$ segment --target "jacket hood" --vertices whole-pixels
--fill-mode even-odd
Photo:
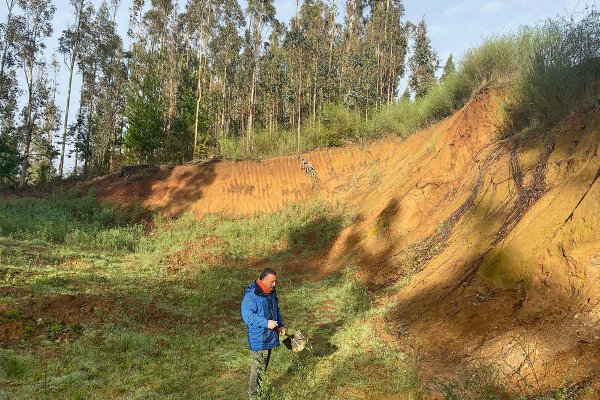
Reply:
[[[254,292],[257,286],[258,286],[256,282],[257,281],[254,281],[246,288],[245,293]]]

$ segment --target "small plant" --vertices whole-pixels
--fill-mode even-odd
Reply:
[[[59,322],[53,322],[55,323],[50,324],[47,331],[46,336],[49,340],[54,341],[58,339],[63,332],[65,332],[65,325]]]
[[[342,280],[343,284],[342,289],[338,298],[338,309],[340,314],[349,319],[353,319],[368,310],[372,304],[370,293],[365,283],[360,280],[356,277],[356,268],[347,268],[343,274]]]
[[[13,320],[17,320],[21,318],[22,317],[21,313],[17,310],[13,309],[9,309],[5,311],[4,312],[3,314],[6,319]]]
[[[23,378],[26,374],[28,370],[29,359],[14,352],[15,351],[0,349],[0,375],[12,379],[18,379]]]

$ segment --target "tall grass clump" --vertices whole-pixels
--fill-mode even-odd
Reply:
[[[296,133],[290,130],[278,129],[271,131],[264,129],[256,129],[249,140],[246,136],[242,138],[226,137],[219,139],[219,145],[220,153],[224,158],[232,160],[239,160],[270,157],[294,153],[297,149],[297,138]]]
[[[300,132],[300,147],[302,151],[312,150],[316,148],[333,147],[364,140],[368,132],[365,128],[365,121],[358,111],[348,108],[343,105],[335,103],[329,103],[324,106],[320,117],[312,121],[306,121]],[[242,138],[223,138],[218,141],[221,154],[225,159],[240,160],[254,158],[263,158],[290,154],[298,151],[298,133],[296,129],[276,129],[272,131],[265,129],[256,129],[249,140],[246,136]]]
[[[368,126],[372,137],[377,137],[393,134],[406,138],[413,133],[450,115],[464,105],[472,96],[476,92],[486,87],[501,85],[509,81],[515,72],[519,53],[518,38],[511,36],[505,36],[487,39],[482,45],[467,52],[459,66],[459,69],[431,87],[426,95],[411,101],[404,99],[390,106],[378,111]]]
[[[56,191],[46,198],[1,199],[0,204],[0,235],[21,240],[40,240],[57,244],[68,242],[69,245],[96,246],[117,250],[133,248],[133,244],[142,233],[140,222],[145,212],[142,207],[133,205],[124,207],[114,203],[100,203],[93,191],[82,194],[76,191]]]
[[[510,100],[506,107],[506,126],[503,133],[508,134],[521,131],[526,128],[544,128],[556,123],[574,111],[596,103],[600,97],[600,13],[593,7],[581,20],[565,19],[550,19],[536,27],[524,28],[520,34],[526,55],[522,60],[521,67],[510,89]]]

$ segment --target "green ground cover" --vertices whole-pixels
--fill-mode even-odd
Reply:
[[[210,216],[199,221],[188,214],[176,219],[148,215],[137,209],[99,204],[93,194],[70,193],[57,195],[51,199],[2,200],[0,207],[0,322],[13,323],[23,328],[0,352],[0,398],[23,399],[86,399],[90,398],[165,399],[245,399],[250,356],[239,306],[243,292],[266,262],[280,270],[279,287],[282,311],[288,327],[300,330],[311,339],[306,351],[297,356],[283,347],[274,352],[268,378],[272,385],[272,397],[280,399],[351,398],[386,383],[378,392],[417,394],[421,385],[415,369],[400,353],[394,352],[375,339],[363,322],[365,315],[380,312],[370,307],[369,292],[348,272],[313,283],[305,273],[286,271],[286,261],[326,249],[349,220],[343,210],[318,204],[292,207],[281,212],[240,220]]]

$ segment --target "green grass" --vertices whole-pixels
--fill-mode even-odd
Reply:
[[[536,26],[523,28],[519,34],[518,57],[512,57],[520,62],[510,86],[510,100],[506,107],[506,120],[505,133],[514,133],[530,128],[546,128],[558,122],[567,115],[584,107],[597,104],[600,92],[600,33],[598,29],[600,25],[600,12],[592,7],[581,20],[549,19]]]
[[[257,276],[259,267],[247,268],[248,258],[262,257],[281,270],[279,284],[281,306],[287,326],[293,330],[300,330],[311,339],[308,347],[299,357],[282,348],[275,351],[268,375],[278,399],[316,398],[310,388],[321,390],[317,398],[346,398],[337,390],[341,385],[365,391],[381,380],[370,372],[375,364],[393,378],[401,376],[404,384],[385,385],[388,392],[416,390],[420,384],[413,368],[372,337],[359,318],[371,311],[370,293],[348,272],[315,283],[307,280],[307,276],[286,271],[285,260],[326,250],[350,219],[343,209],[314,203],[291,207],[277,213],[261,214],[242,220],[212,216],[198,220],[187,214],[175,220],[155,215],[153,230],[144,233],[139,219],[121,217],[128,211],[109,204],[114,225],[101,222],[95,213],[108,213],[92,194],[57,194],[54,201],[26,199],[3,204],[3,216],[26,209],[26,223],[19,227],[8,223],[2,224],[0,289],[11,287],[19,293],[2,297],[2,303],[7,307],[0,322],[21,321],[27,331],[12,348],[0,351],[0,396],[17,399],[92,398],[165,399],[244,399],[250,358],[244,325],[239,314],[239,305],[244,288]],[[38,305],[31,309],[29,299],[48,302],[65,293],[81,299],[100,299],[105,304],[74,321],[50,315]],[[190,257],[179,258],[186,273],[172,273],[172,255],[184,251],[193,244],[195,253],[212,252],[222,257],[203,261]],[[81,231],[88,235],[88,240],[73,240]],[[62,223],[59,234],[47,230]],[[332,369],[332,374],[322,374],[324,369]],[[130,246],[114,245],[130,241]]]
[[[80,247],[85,246],[102,248],[110,250],[132,250],[131,246],[134,240],[141,235],[140,223],[147,213],[139,206],[134,205],[125,207],[112,203],[105,203],[101,205],[92,190],[83,195],[75,188],[66,192],[58,191],[43,199],[35,198],[12,199],[0,198],[0,236],[8,237],[21,240],[38,241],[59,244],[63,243],[76,244]]]

